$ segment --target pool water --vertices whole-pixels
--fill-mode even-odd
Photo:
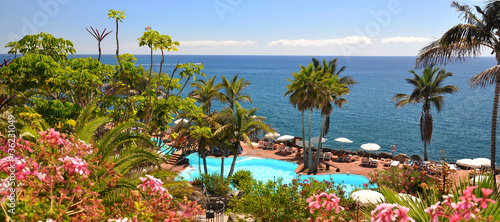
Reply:
[[[367,177],[354,174],[335,174],[313,175],[299,175],[294,172],[298,165],[297,163],[277,160],[273,159],[250,156],[242,156],[237,158],[237,160],[234,171],[235,172],[241,169],[245,169],[252,172],[252,177],[263,182],[267,182],[268,180],[275,181],[279,178],[283,178],[283,183],[291,183],[293,179],[314,179],[319,181],[332,179],[336,183],[342,183],[346,186],[345,190],[350,193],[354,188],[363,186],[363,184],[368,184],[369,180]],[[190,166],[184,170],[178,175],[177,179],[182,179],[190,181],[199,176],[200,176],[199,168],[198,153],[193,153],[186,157],[189,160]],[[218,158],[206,157],[208,173],[212,173],[216,172],[220,174],[221,160],[222,159]],[[226,177],[230,170],[231,164],[233,157],[229,157],[224,159],[224,173]],[[201,165],[201,169],[203,172],[203,165]]]

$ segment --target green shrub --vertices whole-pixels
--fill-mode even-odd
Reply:
[[[230,179],[228,179],[222,176],[218,173],[212,173],[208,174],[204,174],[199,177],[195,178],[194,181],[199,180],[197,181],[201,181],[201,187],[205,189],[208,194],[214,196],[227,196],[228,192],[232,189],[229,186]]]
[[[420,171],[414,167],[405,167],[401,168],[397,167],[391,167],[390,169],[376,170],[370,173],[370,184],[376,184],[379,186],[385,186],[397,192],[404,193],[413,194],[420,193],[423,191],[422,187],[435,182],[430,178],[428,177],[424,171]]]
[[[243,183],[251,180],[252,178],[252,176],[251,171],[242,169],[236,172],[232,175],[230,183],[235,187],[239,189]]]
[[[336,184],[331,181],[304,180],[294,179],[290,184],[283,184],[281,178],[275,182],[271,181],[263,182],[255,179],[251,179],[240,186],[241,190],[243,194],[241,198],[233,198],[228,205],[233,209],[228,209],[229,212],[245,215],[255,221],[307,221],[308,218],[314,218],[320,216],[318,211],[312,214],[306,208],[308,205],[307,198],[322,192],[334,193],[341,198],[340,204],[345,207],[345,211],[339,212],[337,219],[343,218],[346,222],[354,218],[354,210],[355,205],[353,201],[346,198],[342,184]]]

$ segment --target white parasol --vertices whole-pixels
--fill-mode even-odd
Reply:
[[[320,140],[319,137],[313,137],[312,139],[311,137],[311,142],[315,144],[318,144]],[[327,139],[323,137],[321,141],[323,143],[327,141]]]
[[[263,137],[268,138],[273,138],[278,137],[281,135],[279,133],[275,132],[273,133],[269,133],[265,134],[265,136]]]
[[[284,135],[279,137],[278,136],[277,141],[288,141],[293,139],[296,137],[289,135]]]
[[[343,144],[346,143],[352,143],[354,142],[346,138],[342,137],[338,138],[336,138],[335,141],[343,143],[342,144],[342,151],[343,149]]]
[[[476,158],[472,160],[479,163],[484,167],[490,167],[491,165],[491,160],[486,158]]]
[[[480,162],[472,160],[473,159],[460,159],[456,161],[457,164],[463,166],[471,168],[481,168],[482,166],[482,164]]]
[[[370,151],[369,158],[371,154],[371,151],[379,150],[381,148],[378,144],[372,143],[367,143],[362,145],[361,144],[361,148],[365,150]]]

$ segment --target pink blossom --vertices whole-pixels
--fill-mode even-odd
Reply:
[[[138,189],[142,187],[142,191],[147,191],[147,189],[149,189],[154,193],[155,193],[159,192],[161,196],[166,190],[163,186],[162,187],[163,183],[162,180],[150,175],[146,175],[146,177],[142,177],[139,179],[143,182],[137,186]],[[167,195],[171,196],[167,191]]]
[[[425,209],[425,212],[429,213],[431,217],[431,221],[429,222],[438,222],[439,220],[438,216],[442,215],[441,214],[440,210],[441,212],[442,207],[440,207],[440,202],[437,202],[436,204],[429,207],[430,208]]]
[[[318,209],[318,211],[321,207],[320,200],[320,195],[316,194],[307,199],[308,204],[309,203],[307,208],[310,208],[310,213],[312,214],[314,213],[314,209]]]
[[[394,221],[403,222],[414,221],[413,219],[407,216],[407,212],[409,211],[409,208],[403,207],[396,204],[382,203],[378,205],[377,205],[375,209],[371,213],[372,218],[371,221],[374,222],[390,222]]]
[[[86,161],[78,157],[69,157],[67,156],[63,158],[59,158],[60,161],[63,162],[64,169],[72,174],[77,173],[84,176],[90,175],[90,171],[88,169],[88,165]]]
[[[482,194],[483,192],[483,197],[480,201],[480,207],[484,209],[488,207],[487,206],[488,202],[493,203],[497,203],[493,200],[489,199],[486,198],[493,192],[491,189],[481,188]]]
[[[42,131],[38,133],[42,136],[42,138],[37,140],[40,142],[46,142],[52,145],[59,145],[66,144],[69,142],[65,140],[66,135],[59,132],[52,128],[53,129],[50,129],[46,132]]]

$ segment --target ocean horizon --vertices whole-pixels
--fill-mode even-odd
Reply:
[[[267,117],[266,121],[281,135],[292,135],[301,137],[301,113],[292,106],[284,95],[286,91],[287,79],[292,79],[292,73],[300,71],[300,65],[307,66],[313,57],[321,60],[338,58],[338,67],[348,66],[341,76],[349,75],[358,83],[351,88],[351,94],[344,97],[348,102],[343,109],[335,108],[331,115],[330,131],[325,138],[329,140],[323,146],[339,150],[342,144],[334,141],[335,137],[347,137],[354,143],[344,145],[344,149],[354,151],[360,149],[360,145],[366,143],[377,143],[382,147],[378,152],[391,152],[392,145],[396,145],[396,153],[416,154],[423,157],[423,144],[420,139],[419,121],[422,105],[416,104],[397,109],[394,102],[389,102],[396,93],[411,93],[412,88],[404,79],[413,77],[408,71],[414,68],[415,56],[292,56],[270,55],[166,55],[163,69],[164,73],[171,73],[176,63],[203,63],[205,68],[203,72],[209,77],[217,75],[216,81],[220,83],[220,76],[231,77],[238,74],[252,83],[244,92],[251,96],[254,103],[241,102],[241,105],[246,108],[260,107],[257,115]],[[490,141],[491,115],[494,86],[483,88],[471,88],[467,82],[469,78],[495,65],[496,61],[494,57],[478,57],[464,62],[442,67],[454,75],[445,80],[444,85],[452,84],[460,88],[458,93],[445,95],[444,106],[439,114],[431,107],[434,123],[432,139],[428,149],[429,160],[438,160],[442,157],[439,151],[444,150],[445,157],[450,163],[462,158],[490,158]],[[321,125],[320,111],[314,111],[312,121],[312,137],[318,136]],[[136,55],[137,65],[142,64],[146,70],[150,65],[149,55]],[[101,62],[114,65],[116,61],[113,54],[101,55]],[[153,70],[158,72],[161,55],[154,55]],[[215,102],[211,110],[223,108],[223,104]],[[94,54],[77,54],[76,57],[98,57]],[[0,55],[0,61],[14,57],[11,55]],[[190,90],[189,85],[183,93],[185,97]],[[416,73],[422,73],[420,68]]]

